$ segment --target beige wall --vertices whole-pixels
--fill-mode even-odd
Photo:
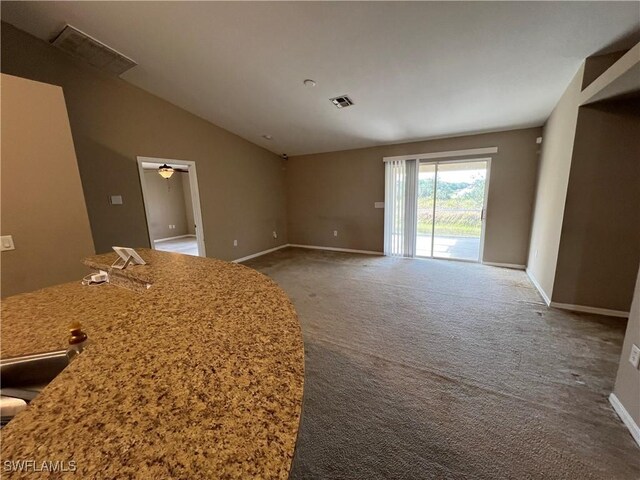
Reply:
[[[329,153],[292,157],[287,163],[287,180],[289,236],[290,243],[376,251],[383,251],[384,209],[374,209],[374,201],[384,201],[384,170],[382,157],[474,148],[497,146],[499,150],[492,158],[486,225],[484,261],[522,265],[526,262],[538,157],[536,139],[542,133],[540,128],[527,129],[443,139]],[[333,237],[333,230],[338,230],[338,237]]]
[[[149,209],[148,215],[150,218],[149,227],[153,240],[183,235],[187,235],[187,219],[182,175],[177,172],[168,179],[162,178],[156,170],[145,170],[145,176],[146,198]],[[175,229],[171,229],[169,225],[175,225]]]
[[[273,247],[287,242],[284,161],[274,154],[117,78],[104,74],[41,41],[3,22],[2,27],[2,72],[63,86],[95,245],[98,252],[108,251],[112,245],[148,246],[149,242],[136,160],[137,156],[191,160],[197,165],[207,255],[224,259],[234,259]],[[123,195],[124,205],[115,207],[109,204],[108,197],[115,194]],[[278,240],[273,239],[272,230],[278,231]],[[238,247],[233,247],[233,239],[238,239]]]
[[[626,312],[630,309],[640,258],[640,140],[640,100],[625,100],[596,103],[579,109],[555,278],[552,298],[554,302],[595,307]]]
[[[548,119],[544,127],[542,149],[535,198],[535,207],[531,231],[531,239],[527,264],[528,271],[550,300],[552,296],[567,188],[570,169],[584,67],[584,64],[576,74]]]
[[[584,73],[582,83],[582,91],[603,73],[625,54],[627,50],[622,50],[606,54],[593,56],[588,58],[585,60]]]
[[[629,319],[627,325],[617,376],[614,389],[614,393],[619,400],[633,419],[636,425],[640,425],[640,370],[634,367],[628,360],[630,353],[633,344],[640,346],[640,270],[637,277]]]
[[[193,202],[191,192],[190,181],[188,173],[180,172],[175,173],[180,176],[182,180],[182,184],[183,188],[186,216],[187,228],[187,234],[194,235],[196,234],[195,227],[195,221],[193,207]]]
[[[13,235],[15,250],[2,252],[1,291],[3,297],[73,280],[79,280],[88,272],[81,262],[86,257],[94,253],[94,249],[62,88],[2,74],[1,81],[1,154],[2,160],[1,183],[1,235]]]

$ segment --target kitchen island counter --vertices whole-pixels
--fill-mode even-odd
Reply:
[[[296,311],[284,292],[269,278],[247,267],[217,260],[141,249],[140,254],[149,265],[131,267],[120,273],[150,288],[138,289],[112,285],[84,286],[78,281],[8,298],[2,301],[2,357],[66,348],[69,323],[79,319],[90,340],[89,347],[2,430],[2,461],[29,460],[74,463],[78,470],[61,475],[70,478],[287,478],[295,447],[302,400],[304,365],[304,350]],[[107,267],[117,258],[113,253],[88,258],[85,263],[94,268]],[[6,472],[3,464],[3,478],[35,478],[32,472]],[[60,479],[60,473],[38,473]]]

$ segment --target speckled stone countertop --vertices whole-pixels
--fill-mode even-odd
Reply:
[[[91,343],[31,404],[2,429],[2,460],[76,461],[76,473],[7,473],[2,467],[2,478],[83,478],[110,479],[149,478],[158,479],[287,478],[296,441],[302,400],[304,360],[302,337],[295,310],[284,292],[270,279],[247,267],[220,261],[142,249],[138,252],[150,265],[131,267],[122,273],[135,280],[152,284],[148,290],[137,291],[112,285],[82,286],[79,281],[7,298],[2,303],[2,357],[66,348],[69,322],[80,319]],[[115,259],[115,253],[90,258],[84,263],[94,267],[109,266]]]

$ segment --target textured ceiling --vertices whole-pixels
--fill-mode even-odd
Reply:
[[[640,9],[638,2],[474,2],[55,2],[2,2],[2,19],[47,41],[52,39],[68,22],[137,61],[140,65],[122,75],[124,79],[276,153],[298,154],[321,152],[477,132],[542,125],[584,58],[640,29]],[[340,110],[333,106],[328,98],[348,93],[356,105]],[[317,87],[302,86],[305,78],[315,79]],[[263,133],[273,135],[272,141],[262,138]]]

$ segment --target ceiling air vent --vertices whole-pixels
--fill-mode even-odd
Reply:
[[[354,105],[354,103],[347,95],[344,95],[329,99],[338,109],[348,107]]]
[[[74,56],[84,60],[97,68],[116,75],[120,75],[138,64],[136,62],[79,30],[67,24],[62,31],[51,43],[62,50]]]

